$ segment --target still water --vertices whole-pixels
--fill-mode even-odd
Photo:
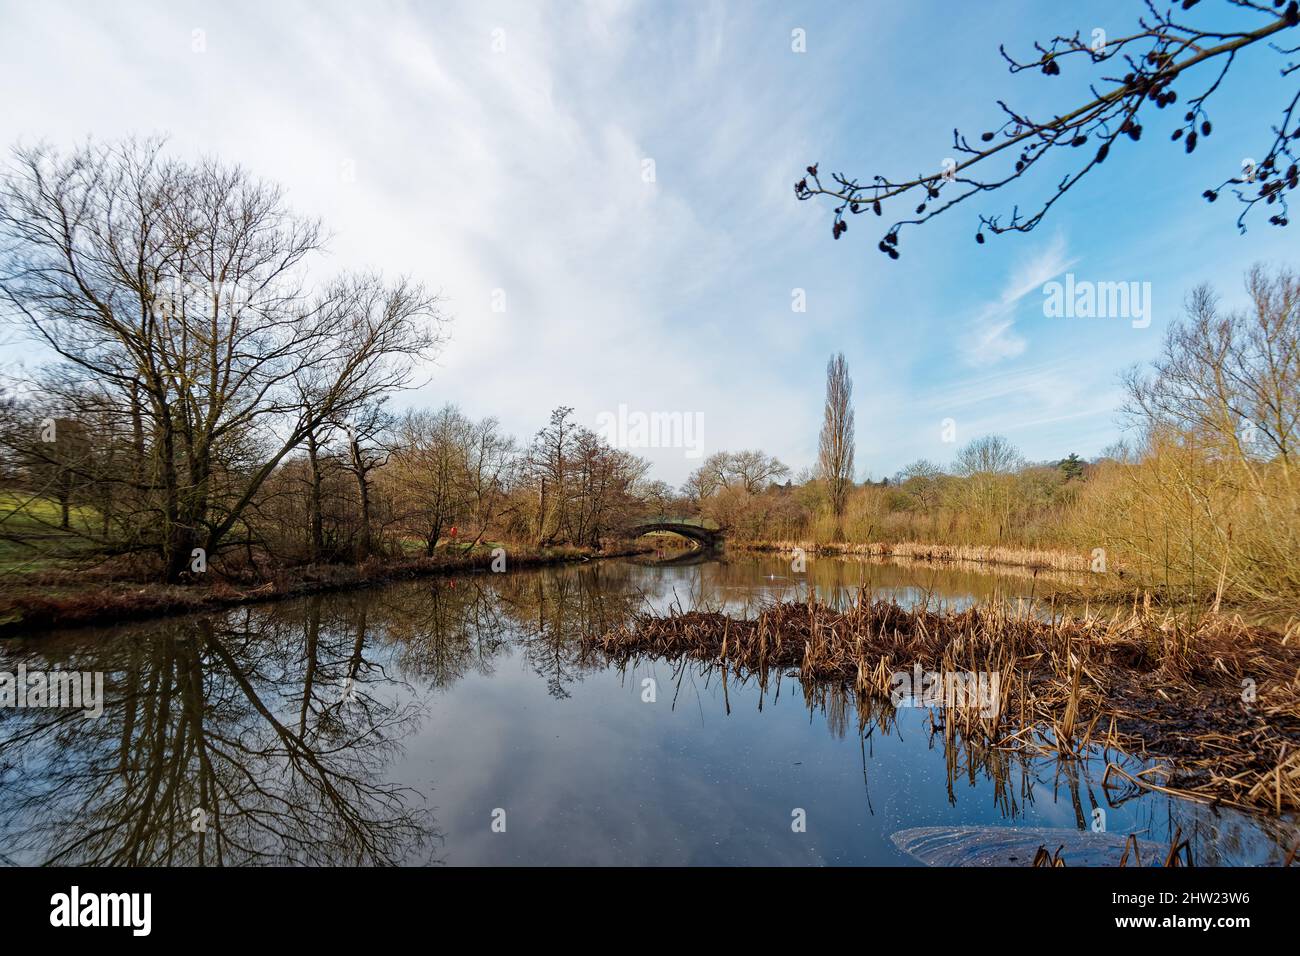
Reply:
[[[555,568],[432,579],[209,614],[10,640],[0,644],[0,670],[102,672],[104,713],[95,719],[68,709],[0,709],[0,860],[12,864],[192,865],[276,864],[625,865],[738,864],[923,865],[893,838],[918,827],[966,828],[960,834],[1006,834],[1005,828],[1058,828],[1087,837],[1102,810],[1106,832],[1164,846],[1181,830],[1197,865],[1278,864],[1300,833],[1295,823],[1249,817],[1152,794],[1102,790],[1103,760],[1066,762],[946,746],[923,708],[860,708],[837,687],[806,689],[790,676],[759,686],[715,668],[649,660],[619,671],[582,643],[645,608],[725,608],[747,614],[771,600],[806,597],[810,586],[825,600],[851,600],[862,585],[884,598],[956,606],[993,597],[1033,597],[1033,577],[820,558],[798,575],[779,557],[730,556],[687,564],[614,560]],[[1057,834],[1040,842],[1067,843],[1066,862],[1088,863],[1088,853]],[[1028,862],[1016,849],[1003,862]],[[1028,856],[1041,839],[1028,834]]]

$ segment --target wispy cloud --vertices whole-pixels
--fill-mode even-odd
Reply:
[[[1068,256],[1064,237],[1059,233],[1034,255],[1019,262],[1013,269],[998,299],[986,305],[975,318],[963,342],[966,363],[973,366],[984,366],[1021,355],[1027,347],[1026,339],[1015,331],[1016,311],[1022,299],[1041,288],[1045,282],[1069,268],[1076,260]]]
[[[456,401],[472,415],[495,415],[522,440],[536,432],[553,406],[570,405],[588,426],[615,409],[703,413],[705,450],[760,446],[799,469],[815,460],[826,357],[844,350],[856,384],[859,458],[864,470],[887,475],[913,457],[948,457],[939,422],[955,417],[963,441],[984,431],[1020,432],[1028,456],[1061,455],[1103,428],[1071,414],[1109,402],[1114,374],[1157,339],[1103,337],[1096,326],[1038,323],[1037,289],[1079,260],[1101,270],[1113,262],[1159,262],[1161,288],[1188,289],[1220,262],[1230,282],[1256,243],[1186,227],[1203,184],[1194,164],[1165,168],[1158,192],[1140,175],[1109,180],[1106,217],[1067,218],[1065,202],[1044,230],[974,246],[967,207],[911,235],[900,263],[875,253],[874,216],[856,218],[844,240],[830,239],[831,206],[795,200],[791,187],[809,162],[853,174],[930,168],[950,149],[946,114],[987,116],[989,86],[966,78],[999,76],[990,54],[1008,34],[984,12],[958,10],[947,37],[909,6],[595,1],[541,5],[523,0],[467,0],[364,8],[337,0],[143,2],[148,15],[125,18],[106,5],[0,1],[0,85],[25,91],[0,110],[0,146],[43,139],[64,148],[84,139],[167,132],[176,154],[214,154],[285,185],[296,209],[322,218],[334,233],[327,268],[376,268],[413,275],[442,290],[454,322],[451,342],[420,389],[395,400],[417,406]],[[1054,5],[1012,19],[1025,42],[1062,29]],[[678,484],[696,463],[677,450],[648,450],[656,475]],[[1243,99],[1237,116],[1225,103],[1219,140],[1257,121]],[[938,81],[914,50],[936,45],[946,67]],[[1270,234],[1270,255],[1295,255],[1300,238]],[[807,32],[806,53],[790,48],[795,27]],[[1179,242],[1195,242],[1197,256],[1168,255]],[[806,292],[807,312],[792,310],[793,289]],[[506,312],[492,310],[494,289],[505,293]],[[655,182],[642,178],[645,159],[655,160]]]

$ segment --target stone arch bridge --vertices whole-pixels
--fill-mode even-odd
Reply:
[[[717,522],[696,517],[667,516],[661,515],[642,519],[631,526],[630,533],[634,536],[639,536],[654,532],[670,532],[686,538],[706,548],[718,547],[723,539],[723,532]]]

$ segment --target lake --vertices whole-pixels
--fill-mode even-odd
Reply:
[[[1256,817],[1145,792],[1102,790],[1105,759],[1066,761],[969,748],[931,733],[931,711],[859,702],[838,687],[804,687],[790,675],[759,684],[714,667],[649,660],[623,670],[607,666],[582,638],[618,625],[643,608],[719,608],[748,614],[769,601],[808,596],[849,602],[864,585],[877,596],[955,606],[997,597],[1030,599],[1042,586],[1032,575],[812,557],[801,574],[780,556],[686,556],[685,561],[615,559],[560,567],[436,578],[204,614],[0,642],[0,671],[102,673],[102,715],[89,717],[74,708],[0,708],[0,858],[11,864],[192,865],[276,864],[623,865],[922,865],[894,836],[917,828],[940,827],[981,839],[1009,828],[1054,828],[1064,836],[1028,834],[1021,842],[1066,843],[1066,863],[1089,862],[1074,845],[1102,826],[1113,841],[1131,833],[1163,848],[1180,831],[1197,865],[1279,864],[1300,834],[1295,822]],[[1026,863],[1026,854],[1015,848],[1001,862]]]

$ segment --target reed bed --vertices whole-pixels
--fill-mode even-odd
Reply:
[[[816,601],[773,604],[749,619],[702,611],[639,614],[621,627],[589,640],[592,650],[621,665],[649,657],[714,663],[764,684],[771,672],[793,673],[806,685],[837,683],[864,699],[889,697],[898,673],[922,669],[947,674],[997,674],[996,699],[984,707],[943,706],[936,732],[997,748],[1049,752],[1070,759],[1113,751],[1160,759],[1150,769],[1131,774],[1116,764],[1107,769],[1105,787],[1157,791],[1274,815],[1300,809],[1300,645],[1298,637],[1250,625],[1236,615],[1213,614],[1191,619],[1138,604],[1110,612],[1059,613],[1056,608],[1000,602],[959,611],[911,608],[875,599],[864,589],[854,604],[834,607]]]
[[[1078,573],[1091,573],[1091,559],[1081,554],[1053,550],[1014,548],[996,546],[939,544],[915,542],[826,543],[787,541],[739,543],[739,547],[751,550],[789,552],[799,549],[809,554],[850,555],[929,562],[962,562]]]

